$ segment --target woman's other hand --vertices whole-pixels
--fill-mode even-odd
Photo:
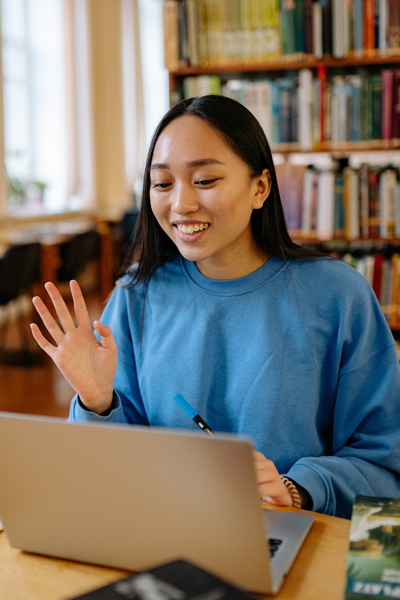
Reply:
[[[292,499],[287,488],[282,481],[279,473],[276,468],[274,463],[266,458],[263,454],[255,450],[253,452],[255,463],[258,486],[260,497],[266,501],[281,506],[292,506]]]
[[[45,288],[51,299],[60,322],[61,328],[52,316],[40,297],[33,297],[33,303],[44,325],[56,344],[51,344],[42,334],[37,324],[31,324],[31,329],[33,336],[40,347],[50,356],[63,375],[78,394],[83,404],[90,410],[100,415],[111,407],[113,395],[113,382],[115,377],[117,364],[117,347],[111,329],[96,321],[92,325],[101,338],[100,344],[92,329],[86,304],[79,285],[76,281],[71,281],[70,285],[74,306],[76,325],[59,291],[53,283],[46,283]]]

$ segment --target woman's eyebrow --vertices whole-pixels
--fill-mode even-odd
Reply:
[[[192,161],[186,162],[186,166],[191,168],[213,164],[219,164],[223,165],[226,164],[217,159],[211,158],[203,158],[205,159],[200,159]],[[161,169],[170,169],[170,166],[166,163],[153,163],[150,168],[150,170]]]

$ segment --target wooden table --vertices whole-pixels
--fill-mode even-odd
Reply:
[[[107,584],[128,575],[127,571],[122,571],[34,555],[9,548],[4,532],[0,534],[0,598],[6,600],[65,600]],[[314,513],[315,521],[293,566],[276,600],[343,600],[350,521]],[[283,509],[299,512],[295,509]],[[265,503],[265,507],[273,507]]]

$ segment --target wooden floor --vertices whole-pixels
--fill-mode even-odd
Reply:
[[[25,367],[0,364],[0,411],[64,417],[68,416],[70,402],[74,394],[74,391],[55,366],[47,355],[43,353],[44,361],[42,365]],[[92,294],[86,297],[91,320],[98,319],[102,311],[102,304],[97,294]],[[6,339],[4,341],[5,331],[1,331],[1,343],[12,349],[19,347],[19,341],[15,323],[7,331]],[[30,349],[35,351],[37,346],[29,331],[29,322],[33,319],[24,319],[24,324],[30,337]]]

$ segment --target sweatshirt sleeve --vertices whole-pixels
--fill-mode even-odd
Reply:
[[[105,325],[111,327],[118,349],[118,360],[116,376],[114,380],[114,392],[112,406],[107,415],[99,415],[85,408],[79,399],[78,395],[75,395],[71,403],[68,422],[76,422],[94,421],[106,423],[127,423],[139,425],[149,425],[141,396],[137,377],[134,345],[132,340],[136,337],[134,333],[135,329],[140,328],[142,310],[138,298],[138,294],[130,294],[127,288],[117,286],[110,298],[100,320]]]
[[[312,510],[351,519],[352,506],[356,494],[374,496],[400,497],[400,369],[396,349],[393,344],[385,350],[378,353],[356,369],[341,375],[339,379],[334,416],[331,456],[305,457],[295,463],[286,475],[310,492],[313,503]]]

